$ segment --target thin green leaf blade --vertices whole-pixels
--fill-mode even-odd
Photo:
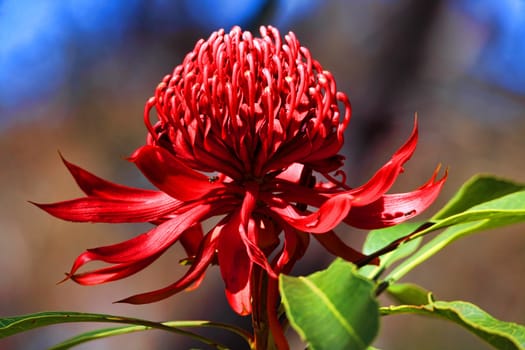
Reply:
[[[65,350],[81,344],[87,342],[109,337],[131,333],[155,329],[153,327],[138,325],[129,325],[131,326],[126,326],[107,328],[94,330],[80,334],[74,337],[68,339],[52,347],[47,350]],[[250,334],[243,330],[231,325],[207,321],[194,320],[192,321],[173,321],[163,322],[162,325],[178,330],[182,328],[197,328],[202,327],[215,328],[228,331],[238,335],[250,343]]]
[[[83,342],[91,340],[95,340],[105,336],[109,336],[150,329],[158,329],[175,333],[191,337],[215,348],[220,349],[226,349],[225,346],[212,340],[195,333],[180,328],[188,327],[213,327],[227,330],[237,334],[249,342],[249,335],[236,327],[224,324],[207,321],[173,321],[164,323],[160,323],[141,319],[103,314],[72,312],[42,312],[38,313],[18,316],[8,317],[0,319],[0,339],[9,336],[41,327],[64,323],[81,322],[115,323],[135,325],[133,326],[112,328],[89,332],[87,336],[81,334],[73,343],[79,341]],[[68,349],[67,340],[65,345],[59,344],[57,349]]]
[[[306,277],[294,277],[281,275],[279,281],[281,296],[290,323],[303,339],[309,343],[312,350],[365,349],[369,346],[377,334],[379,325],[378,303],[374,296],[374,284],[369,280],[359,275],[354,265],[338,259],[328,267],[329,268]]]
[[[76,322],[91,322],[114,323],[125,323],[134,324],[148,321],[131,318],[103,314],[99,314],[75,312],[42,312],[39,313],[23,315],[19,316],[7,317],[0,319],[0,338],[2,338],[32,329],[56,324]]]
[[[425,305],[406,305],[383,307],[380,310],[382,315],[391,315],[408,313],[412,313],[443,318],[453,322],[463,327],[500,350],[525,350],[525,327],[521,325],[511,322],[505,322],[495,318],[474,304],[462,301],[453,301],[449,302],[441,301],[433,301],[430,294],[430,302]]]
[[[49,350],[65,350],[81,344],[87,342],[108,337],[142,331],[151,329],[151,327],[141,326],[124,326],[122,327],[116,327],[93,330],[93,331],[83,333],[74,337],[68,339],[48,349]]]

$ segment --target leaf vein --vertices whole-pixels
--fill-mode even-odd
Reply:
[[[367,348],[364,342],[359,336],[351,325],[346,321],[344,317],[337,308],[325,294],[312,282],[306,278],[302,277],[298,277],[305,283],[305,285],[309,288],[315,293],[333,314],[342,326],[354,340],[358,343],[360,348]]]

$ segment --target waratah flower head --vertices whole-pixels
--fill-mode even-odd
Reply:
[[[261,27],[261,37],[253,37],[251,33],[235,26],[228,34],[223,30],[215,32],[206,40],[200,40],[179,66],[158,85],[155,94],[146,105],[145,120],[150,132],[149,143],[166,149],[193,169],[208,172],[219,172],[237,180],[249,178],[261,179],[266,175],[281,172],[294,163],[304,164],[315,170],[329,171],[341,166],[341,157],[337,155],[343,144],[343,133],[350,118],[350,105],[346,95],[336,90],[336,84],[333,76],[311,57],[309,50],[301,45],[293,33],[286,34],[283,39],[274,27]],[[158,120],[153,126],[150,121],[150,109],[156,109]]]
[[[296,261],[302,257],[312,236],[330,252],[349,261],[361,263],[368,258],[345,244],[332,230],[341,223],[367,229],[391,226],[418,215],[435,200],[446,178],[437,180],[436,171],[428,182],[410,193],[386,194],[415,150],[418,137],[417,124],[409,138],[364,185],[353,189],[347,185],[341,169],[343,157],[338,153],[343,145],[343,134],[350,118],[350,104],[345,94],[338,92],[333,76],[322,68],[291,32],[283,38],[274,27],[262,27],[260,38],[235,26],[228,34],[223,29],[213,33],[208,40],[200,40],[179,66],[160,83],[145,108],[145,122],[149,132],[146,144],[135,151],[130,159],[158,190],[145,190],[116,184],[102,179],[64,160],[65,164],[86,196],[72,200],[38,206],[54,216],[71,221],[110,222],[148,222],[154,225],[152,229],[127,241],[108,246],[89,249],[77,258],[67,276],[80,284],[91,285],[122,279],[144,269],[178,241],[185,249],[190,267],[185,275],[167,287],[127,298],[122,301],[138,304],[158,301],[189,287],[198,285],[209,265],[218,264],[225,284],[226,297],[235,312],[245,315],[261,305],[259,284],[263,275],[268,279],[267,306],[277,302],[277,274],[290,272]],[[77,271],[90,261],[103,261],[109,266],[85,272]],[[215,225],[205,232],[202,223],[212,217],[218,218]],[[275,311],[269,318],[271,326],[278,324]]]

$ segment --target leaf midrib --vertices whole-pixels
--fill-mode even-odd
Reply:
[[[360,348],[366,348],[364,341],[359,337],[352,326],[348,323],[344,317],[337,308],[325,294],[312,282],[306,278],[302,276],[298,278],[303,281],[307,287],[311,289],[314,294],[321,300],[332,313],[341,325],[354,340],[359,344]]]

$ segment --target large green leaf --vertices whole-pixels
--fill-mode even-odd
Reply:
[[[359,275],[354,265],[337,259],[325,270],[318,272],[306,277],[295,277],[280,275],[279,284],[281,296],[290,323],[303,339],[309,343],[312,350],[365,349],[370,345],[378,331],[379,323],[378,304],[374,296],[374,284],[369,280]]]
[[[237,328],[232,326],[206,321],[181,321],[164,323],[160,323],[134,318],[102,314],[98,314],[74,312],[43,312],[39,313],[4,318],[0,319],[0,338],[2,338],[40,327],[63,323],[80,322],[117,323],[135,325],[130,327],[123,327],[90,332],[86,334],[79,336],[81,341],[73,340],[70,346],[66,343],[58,348],[65,349],[69,347],[89,340],[93,340],[108,336],[133,332],[141,330],[154,329],[158,329],[188,336],[219,349],[227,349],[224,345],[215,342],[207,338],[192,332],[181,329],[191,327],[215,327],[229,330],[239,335],[248,340],[249,335]]]
[[[460,236],[469,233],[494,227],[501,226],[525,220],[525,185],[506,180],[485,175],[477,175],[466,182],[446,205],[432,218],[432,222],[427,224],[425,229],[420,229],[415,233],[411,233],[419,228],[423,228],[422,223],[406,223],[383,229],[370,231],[363,248],[364,254],[374,254],[390,246],[391,251],[381,255],[381,262],[379,266],[365,266],[360,271],[362,275],[371,278],[377,278],[380,273],[397,261],[411,254],[419,247],[422,236],[436,230],[469,222],[474,223],[465,228],[470,231],[461,232]],[[409,240],[400,244],[397,248],[391,245],[399,239],[410,235]],[[440,250],[445,246],[437,245],[433,249]],[[480,220],[486,220],[480,224],[475,222]]]
[[[437,215],[438,219],[433,218],[434,224],[428,228],[417,233],[412,237],[418,237],[435,230],[443,228],[448,228],[431,240],[398,266],[385,278],[391,283],[396,281],[407,273],[454,241],[469,234],[525,221],[525,190],[513,191],[522,187],[508,181],[506,189],[503,180],[495,180],[497,192],[506,194],[470,207],[464,211],[458,212],[459,208],[463,208],[473,201],[457,196]],[[491,182],[489,178],[483,177],[466,185],[459,192],[466,196],[471,195],[472,188],[486,188],[477,184],[478,181],[485,185]],[[480,201],[482,197],[478,192],[476,196],[476,202]],[[494,194],[487,193],[487,198],[493,198]],[[446,217],[442,217],[447,213],[453,214]]]
[[[464,184],[453,197],[439,212],[434,215],[433,219],[437,220],[446,218],[464,211],[476,205],[505,196],[505,195],[520,191],[525,190],[525,184],[521,184],[508,180],[486,175],[476,175],[464,183]]]
[[[525,221],[525,184],[519,184],[511,181],[485,175],[477,175],[467,181],[447,204],[428,222],[422,225],[417,223],[406,223],[384,229],[371,231],[365,243],[364,252],[376,256],[381,255],[381,264],[376,267],[367,266],[361,269],[361,274],[370,278],[376,278],[385,269],[400,259],[412,254],[420,244],[419,238],[431,232],[448,227],[453,227],[422,248],[417,254],[406,261],[402,266],[397,269],[396,274],[388,277],[401,277],[401,272],[405,273],[456,239],[468,234],[479,231]],[[397,240],[403,237],[407,239],[402,242]]]
[[[430,292],[428,295],[428,302],[424,305],[405,305],[385,307],[381,307],[380,311],[382,315],[391,315],[408,313],[412,313],[433,316],[446,319],[455,322],[494,346],[498,349],[503,350],[521,350],[525,349],[525,327],[511,322],[504,322],[496,319],[475,305],[462,301],[453,301],[449,302],[441,301],[434,301]]]

